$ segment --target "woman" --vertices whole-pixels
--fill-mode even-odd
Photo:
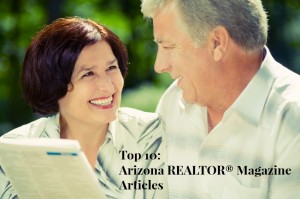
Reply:
[[[70,18],[62,18],[43,28],[33,39],[25,55],[22,71],[22,85],[24,97],[26,101],[36,113],[51,116],[42,118],[13,130],[4,135],[5,138],[14,138],[27,137],[31,138],[42,137],[78,140],[90,164],[94,169],[100,183],[105,193],[108,198],[165,198],[166,186],[163,182],[163,175],[126,175],[124,168],[133,168],[137,164],[141,167],[163,168],[164,150],[162,143],[162,135],[163,129],[161,121],[156,114],[143,112],[127,108],[119,108],[121,100],[121,94],[127,69],[127,51],[120,39],[107,28],[91,20],[75,17]],[[18,198],[0,166],[0,199]],[[127,181],[140,184],[149,180],[154,182],[161,183],[161,187],[154,189],[132,187],[126,191],[125,177]],[[120,151],[134,152],[144,155],[139,163],[126,159]],[[152,153],[159,154],[160,160],[149,161],[145,156]]]

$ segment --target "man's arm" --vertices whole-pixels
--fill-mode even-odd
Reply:
[[[287,170],[285,171],[290,171],[290,175],[287,174],[283,175],[272,175],[270,178],[270,183],[269,198],[272,199],[283,199],[281,198],[294,199],[299,198],[300,194],[300,158],[299,154],[300,150],[300,134],[294,138],[285,148],[277,159],[274,165],[277,165],[277,168],[283,168]]]

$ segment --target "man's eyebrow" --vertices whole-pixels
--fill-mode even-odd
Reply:
[[[153,41],[158,44],[163,42],[162,39],[154,39]]]
[[[154,39],[153,41],[158,44],[173,44],[175,43],[169,40],[158,39]]]

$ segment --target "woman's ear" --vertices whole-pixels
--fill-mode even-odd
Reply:
[[[74,88],[74,86],[72,82],[71,81],[68,85],[68,92],[72,92]]]
[[[212,54],[214,61],[218,62],[219,61],[223,58],[226,52],[228,46],[229,38],[229,34],[226,28],[222,26],[217,26],[210,32],[209,37],[209,46],[211,49]]]

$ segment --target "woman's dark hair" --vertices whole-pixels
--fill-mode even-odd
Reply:
[[[27,104],[32,107],[33,111],[39,114],[44,115],[57,113],[59,109],[58,103],[59,99],[65,96],[68,90],[68,86],[71,82],[71,78],[75,64],[80,53],[85,46],[93,44],[101,40],[108,42],[117,60],[123,77],[125,78],[127,71],[128,61],[128,57],[126,48],[120,39],[106,27],[95,22],[89,19],[84,19],[77,17],[69,17],[67,18],[61,18],[46,26],[34,37],[26,52],[22,68],[21,80],[24,98]]]

